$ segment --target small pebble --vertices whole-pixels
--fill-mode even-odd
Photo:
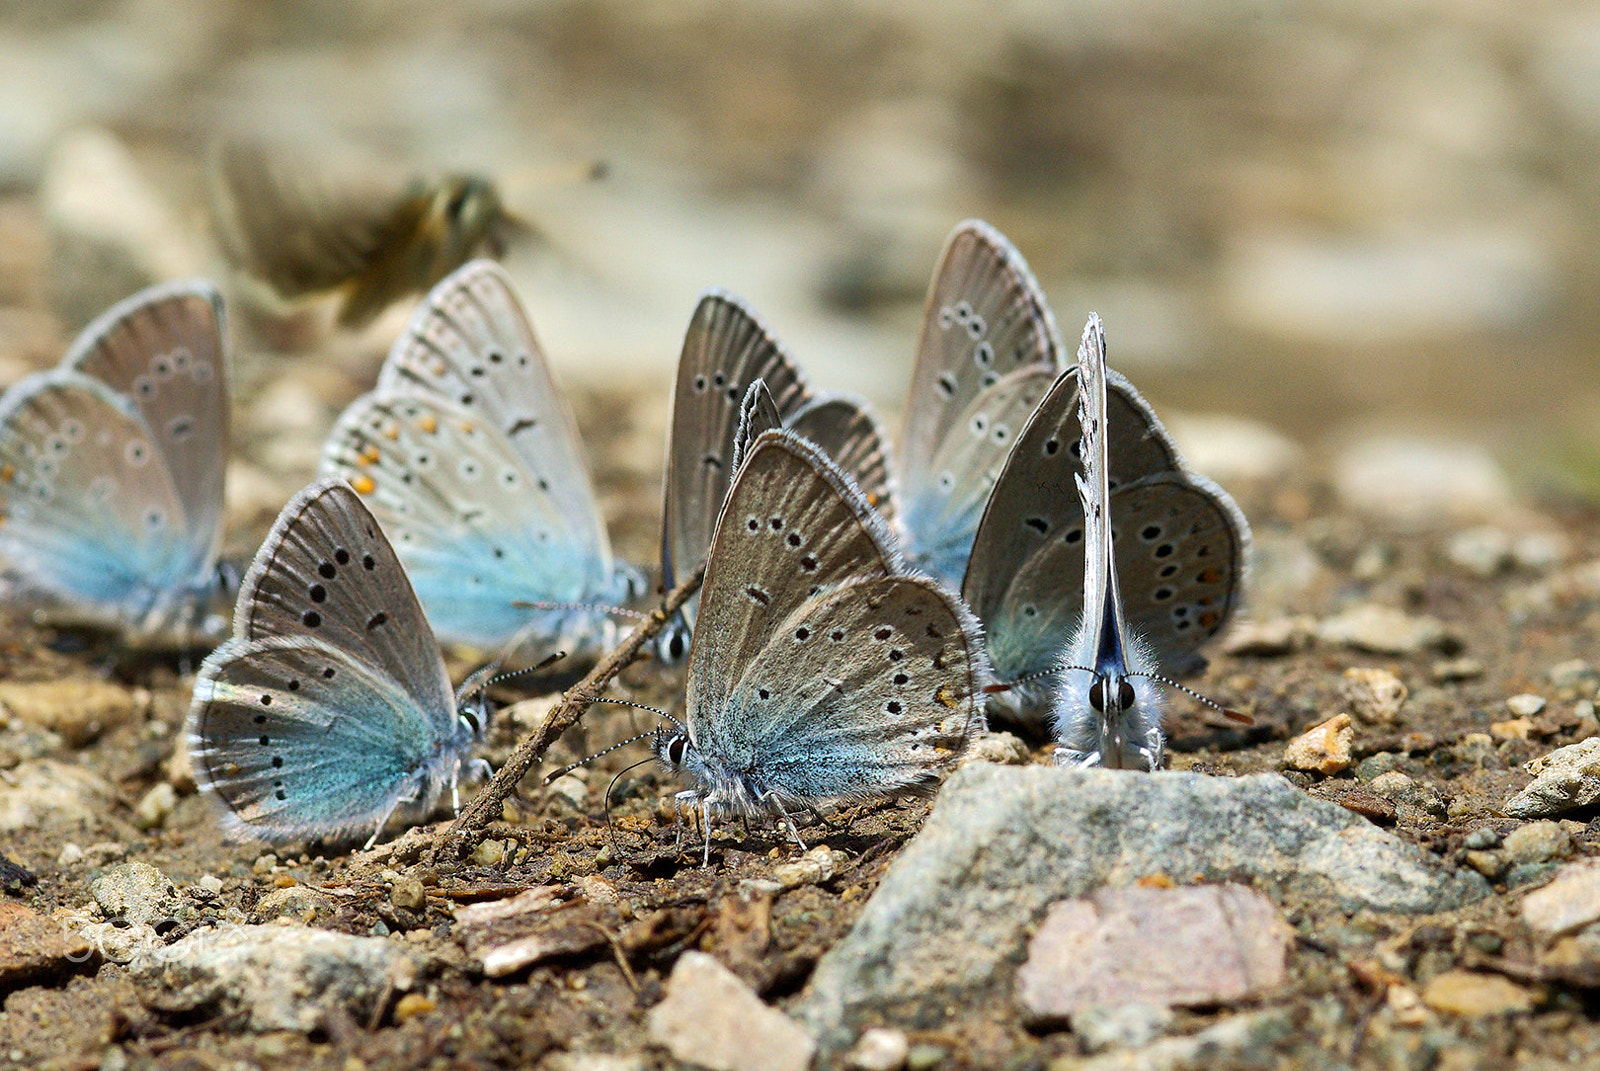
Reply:
[[[1571,837],[1554,821],[1534,821],[1518,827],[1504,836],[1501,848],[1512,864],[1541,863],[1567,854],[1571,847]]]
[[[420,880],[414,876],[406,876],[395,883],[390,890],[390,899],[395,907],[406,910],[415,911],[422,909],[426,902],[426,892]]]
[[[1544,572],[1561,565],[1572,556],[1572,542],[1565,534],[1553,531],[1527,533],[1517,538],[1512,545],[1511,554],[1518,566],[1531,571]]]
[[[1591,663],[1582,659],[1571,659],[1552,666],[1548,672],[1548,677],[1552,685],[1559,689],[1580,689],[1592,696],[1597,685],[1600,685],[1600,674]]]
[[[397,1001],[394,1011],[394,1018],[397,1023],[404,1023],[413,1018],[434,1011],[436,1006],[435,1002],[422,994],[409,993],[404,995]]]
[[[161,828],[176,807],[177,794],[173,785],[164,781],[156,784],[143,795],[135,807],[135,825],[140,829],[146,831]]]
[[[1447,650],[1459,646],[1459,642],[1438,618],[1422,615],[1413,616],[1391,607],[1374,604],[1360,604],[1324,620],[1318,625],[1318,638],[1325,644],[1348,647],[1376,654],[1397,655],[1413,655],[1428,649]]]
[[[1518,717],[1531,717],[1536,715],[1544,709],[1546,702],[1544,698],[1538,695],[1530,693],[1522,693],[1507,698],[1506,705],[1512,714]]]
[[[1523,920],[1532,928],[1549,937],[1570,933],[1600,920],[1600,861],[1584,860],[1564,866],[1549,884],[1528,893],[1522,903]]]
[[[765,1003],[731,971],[703,952],[689,951],[680,956],[667,981],[665,998],[647,1012],[647,1027],[650,1040],[668,1050],[677,1060],[723,1071],[806,1071],[816,1050],[814,1040],[796,1021]]]
[[[270,873],[278,864],[278,857],[272,853],[265,853],[257,858],[252,865],[252,871],[257,875],[264,875]]]
[[[1498,846],[1502,839],[1499,833],[1489,827],[1480,827],[1469,832],[1464,839],[1464,846],[1469,849],[1480,850],[1490,849]]]
[[[1482,677],[1485,671],[1482,662],[1472,657],[1462,657],[1435,662],[1430,669],[1430,677],[1436,683],[1449,683],[1476,679]]]
[[[1368,724],[1394,724],[1409,693],[1405,685],[1394,673],[1384,669],[1371,667],[1352,667],[1345,670],[1340,683],[1340,695],[1354,717]]]
[[[1494,722],[1489,726],[1490,734],[1495,739],[1505,741],[1517,740],[1518,741],[1527,740],[1534,729],[1534,725],[1530,718],[1524,717]]]
[[[1435,976],[1423,988],[1421,994],[1423,1002],[1436,1011],[1468,1018],[1476,1018],[1531,1010],[1536,1002],[1535,994],[1530,990],[1514,983],[1499,975],[1483,974],[1461,970],[1451,970]]]
[[[1526,769],[1535,776],[1534,781],[1504,805],[1503,810],[1506,816],[1520,818],[1540,818],[1585,806],[1600,799],[1600,738],[1591,738],[1555,750],[1526,763]]]
[[[1314,630],[1314,620],[1284,616],[1260,621],[1242,621],[1234,627],[1223,641],[1222,648],[1228,655],[1268,657],[1284,656],[1307,645]]]
[[[1352,761],[1351,748],[1354,735],[1352,721],[1348,714],[1340,713],[1325,721],[1312,727],[1289,742],[1285,749],[1283,762],[1288,768],[1333,775],[1350,767]]]
[[[499,868],[506,859],[506,843],[497,839],[489,839],[481,842],[474,848],[470,859],[477,865],[492,868]]]
[[[1489,578],[1509,568],[1512,563],[1512,539],[1506,532],[1494,526],[1479,526],[1454,533],[1447,541],[1444,554],[1451,563],[1480,578]]]
[[[864,1031],[856,1043],[845,1057],[845,1066],[856,1071],[898,1071],[905,1067],[910,1048],[908,1036],[898,1028],[874,1027]]]
[[[223,889],[223,882],[219,877],[209,874],[201,876],[197,882],[200,887],[213,894],[220,894]]]

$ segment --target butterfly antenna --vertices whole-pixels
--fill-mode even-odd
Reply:
[[[624,768],[615,775],[608,784],[604,797],[604,811],[607,830],[613,849],[620,854],[622,850],[616,839],[611,817],[611,797],[617,782],[628,772],[653,760],[655,756],[649,756]]]
[[[549,611],[601,613],[644,621],[650,616],[648,612],[637,611],[627,608],[601,604],[571,603],[513,600],[510,605],[519,609],[545,610]]]
[[[653,729],[624,739],[599,751],[586,756],[547,775],[544,780],[545,785],[550,784],[561,777],[613,751],[634,743],[656,734],[660,729]]]
[[[1204,695],[1169,678],[1158,674],[1141,672],[1126,674],[1131,677],[1143,677],[1165,685],[1186,695],[1206,706],[1215,710],[1231,721],[1246,726],[1253,726],[1256,720],[1249,714],[1226,707]]]
[[[1084,668],[1075,666],[1065,666],[1048,669],[1032,671],[1021,675],[1010,682],[998,682],[987,685],[981,689],[981,693],[986,695],[1004,693],[1032,680],[1055,676],[1065,671]]]

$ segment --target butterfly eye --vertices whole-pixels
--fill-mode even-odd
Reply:
[[[1089,693],[1089,702],[1092,709],[1103,714],[1105,710],[1105,701],[1104,678],[1097,678],[1091,686]]]
[[[1135,695],[1132,685],[1125,679],[1118,681],[1118,697],[1119,709],[1126,710],[1131,709],[1135,703]]]
[[[673,766],[682,766],[684,759],[688,742],[682,734],[675,734],[667,741],[664,750],[668,763]]]

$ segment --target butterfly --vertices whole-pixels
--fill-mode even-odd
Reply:
[[[26,601],[38,603],[50,621],[121,629],[132,647],[187,647],[221,635],[226,622],[209,611],[227,583],[218,565],[229,420],[223,301],[211,284],[193,280],[151,287],[113,306],[84,330],[55,369],[24,377],[0,399],[0,554]]]
[[[507,276],[494,262],[475,260],[436,285],[393,346],[373,391],[352,403],[338,420],[323,451],[322,472],[342,476],[363,497],[392,540],[435,632],[441,640],[492,652],[511,645],[557,647],[581,657],[608,647],[616,629],[607,613],[643,588],[637,572],[614,560],[573,419]]]
[[[1031,672],[1053,647],[1058,653],[1052,715],[1060,764],[1156,769],[1163,758],[1161,682],[1204,664],[1196,649],[1224,627],[1240,601],[1250,537],[1248,524],[1232,499],[1213,482],[1186,470],[1169,438],[1134,388],[1106,369],[1105,335],[1098,317],[1090,316],[1079,347],[1077,376],[1063,375],[1017,441],[979,531],[966,587],[975,609],[989,624],[990,652],[1007,672]],[[1063,597],[1062,579],[1081,558],[1084,582],[1081,601]],[[1072,470],[1077,496],[1068,495],[1064,475]],[[1074,421],[1066,399],[1077,397]]]
[[[704,859],[709,862],[709,818],[714,814],[777,817],[800,840],[791,812],[827,801],[862,800],[915,790],[932,779],[984,724],[980,696],[988,675],[976,623],[963,605],[936,582],[905,569],[888,529],[861,491],[820,449],[789,428],[762,432],[750,446],[727,495],[714,533],[687,670],[686,719],[676,732],[658,736],[653,749],[664,765],[691,776],[697,786],[678,795],[679,806],[696,808],[708,825]]]
[[[453,797],[470,749],[486,729],[487,711],[480,702],[457,705],[441,654],[399,560],[372,513],[344,481],[326,476],[296,494],[284,508],[242,581],[231,637],[204,659],[186,723],[187,745],[197,785],[217,804],[228,832],[280,843],[306,838],[347,839],[371,828],[370,848],[390,817],[403,807],[425,815],[448,788]]]
[[[234,268],[265,283],[280,299],[293,300],[333,291],[341,295],[340,324],[354,329],[365,325],[397,300],[428,288],[480,251],[500,257],[512,239],[532,229],[508,213],[494,182],[478,175],[453,175],[433,180],[398,176],[381,167],[347,161],[341,168],[279,146],[233,143],[218,146],[211,156],[210,191],[214,229],[226,257]]]
[[[898,521],[907,561],[955,588],[961,581],[978,522],[999,471],[1020,428],[1061,371],[1060,346],[1054,321],[1036,279],[1009,241],[987,224],[971,219],[959,225],[948,240],[927,299],[897,459]]]
[[[735,472],[732,459],[743,399],[755,381],[764,383],[774,426],[788,426],[817,445],[857,483],[882,511],[890,499],[883,435],[875,419],[862,403],[845,396],[813,393],[794,360],[741,300],[722,291],[709,291],[700,299],[687,330],[674,386],[664,488],[662,540],[662,581],[668,590],[705,560],[719,511]],[[696,598],[665,628],[657,645],[657,655],[670,664],[683,661],[699,602]]]

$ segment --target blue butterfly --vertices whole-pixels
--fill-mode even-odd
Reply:
[[[698,785],[679,795],[679,805],[696,807],[707,821],[706,860],[712,814],[767,815],[784,821],[799,841],[791,814],[824,801],[857,801],[905,792],[928,784],[983,725],[981,691],[988,677],[976,623],[962,603],[931,579],[908,572],[889,532],[857,486],[815,446],[787,428],[760,433],[737,471],[714,533],[687,670],[687,713],[680,731],[657,738],[654,751],[668,767],[688,773]]]
[[[436,285],[390,352],[374,391],[353,403],[338,420],[325,448],[322,470],[343,477],[361,495],[390,536],[439,639],[493,652],[508,646],[558,648],[584,657],[610,647],[616,630],[605,608],[621,606],[643,588],[635,570],[614,560],[573,419],[507,276],[491,261],[477,259]]]
[[[1052,315],[1035,278],[1011,243],[986,223],[970,219],[957,227],[948,240],[927,299],[896,466],[898,523],[907,560],[955,589],[960,584],[982,511],[1018,431],[1062,370],[1059,340]]]
[[[204,659],[185,728],[192,768],[199,788],[217,804],[227,831],[279,843],[313,837],[340,840],[372,829],[369,848],[392,815],[402,809],[424,816],[448,789],[453,797],[470,749],[486,729],[487,713],[481,703],[457,706],[442,657],[405,572],[376,520],[344,481],[325,477],[300,492],[285,506],[243,580],[235,613],[233,636]]]
[[[183,647],[213,639],[226,628],[223,618],[208,613],[225,584],[217,568],[229,423],[223,304],[215,288],[201,280],[152,287],[114,306],[84,330],[56,369],[28,376],[14,385],[0,402],[0,555],[23,596],[53,622],[118,628],[134,647]]]
[[[662,536],[663,585],[669,590],[705,559],[718,514],[736,470],[733,459],[742,403],[755,383],[763,382],[771,427],[788,426],[816,444],[859,484],[881,512],[889,508],[888,474],[881,428],[863,403],[842,395],[813,393],[798,365],[742,301],[722,291],[710,291],[700,299],[687,330],[674,386],[665,478]],[[696,596],[663,631],[656,648],[663,661],[676,664],[684,658],[698,605]]]

